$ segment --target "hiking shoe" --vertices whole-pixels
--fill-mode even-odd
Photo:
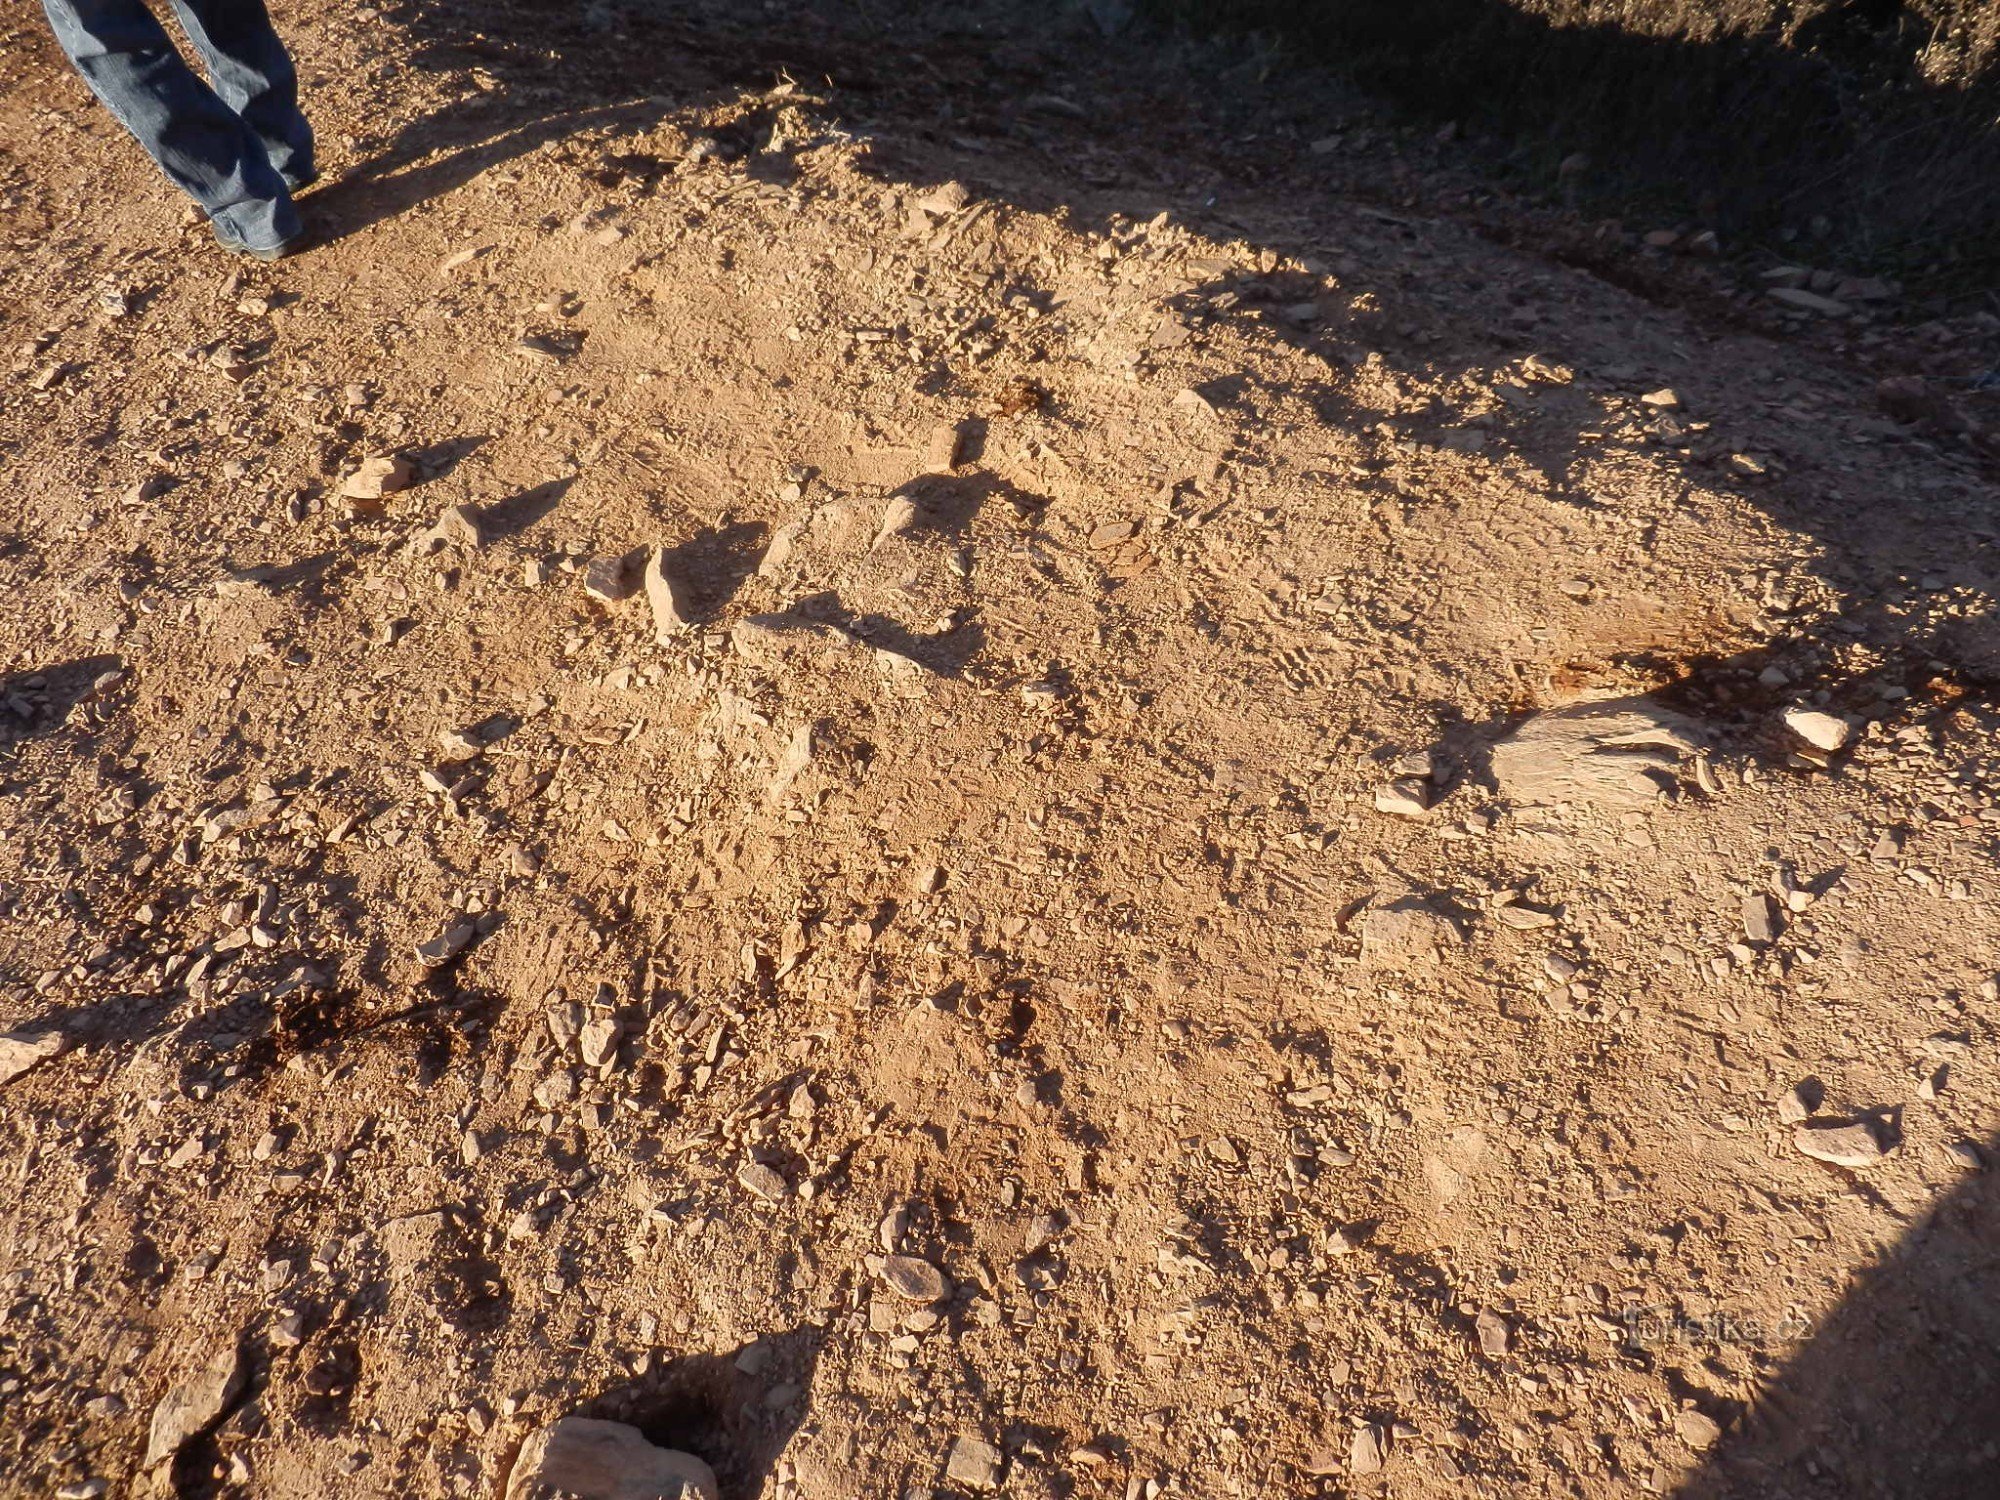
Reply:
[[[267,263],[279,261],[306,249],[314,241],[310,229],[302,228],[299,232],[275,245],[262,247],[251,246],[217,232],[216,239],[224,248],[253,259]]]
[[[311,236],[304,231],[273,247],[258,249],[246,249],[244,253],[261,262],[275,262],[286,258],[307,248],[311,242]]]

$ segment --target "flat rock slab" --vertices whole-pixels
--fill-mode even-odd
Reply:
[[[978,1490],[990,1490],[999,1487],[1005,1461],[999,1449],[982,1439],[962,1436],[955,1440],[947,1456],[946,1477],[954,1483]]]
[[[1856,1121],[1846,1123],[1800,1124],[1794,1132],[1794,1143],[1802,1153],[1817,1160],[1849,1168],[1864,1168],[1876,1165],[1889,1154],[1876,1128],[1867,1122]]]
[[[936,1303],[948,1296],[951,1290],[949,1280],[938,1267],[918,1257],[906,1255],[891,1255],[884,1260],[882,1271],[883,1278],[898,1295],[917,1303]]]
[[[243,1389],[246,1375],[242,1367],[239,1347],[233,1342],[185,1381],[171,1389],[155,1408],[151,1422],[145,1465],[149,1468],[172,1457],[181,1446],[216,1423]]]
[[[1348,1467],[1351,1474],[1361,1476],[1376,1474],[1384,1468],[1389,1448],[1389,1434],[1387,1429],[1378,1423],[1361,1426],[1355,1431],[1350,1445]]]
[[[1381,787],[1374,793],[1374,806],[1377,811],[1404,817],[1419,818],[1426,816],[1430,810],[1428,787],[1424,781],[1411,777],[1400,778]]]
[[[60,1031],[51,1029],[39,1031],[24,1030],[0,1034],[0,1084],[5,1084],[42,1062],[60,1054],[67,1047],[66,1039]]]
[[[415,483],[415,470],[409,460],[399,455],[379,454],[366,457],[355,471],[346,477],[341,486],[342,497],[355,500],[378,501],[387,495],[410,488]]]
[[[1461,947],[1465,937],[1455,921],[1423,899],[1412,895],[1366,911],[1361,922],[1362,957],[1373,967],[1408,967],[1434,964],[1442,954]]]
[[[711,1466],[692,1454],[653,1446],[637,1429],[622,1423],[568,1416],[537,1430],[524,1440],[505,1492],[505,1500],[720,1500],[720,1487]]]
[[[1533,716],[1493,748],[1491,770],[1503,798],[1521,806],[1571,804],[1612,812],[1645,809],[1677,783],[1680,759],[1700,746],[1699,734],[1693,722],[1642,697],[1570,705]]]

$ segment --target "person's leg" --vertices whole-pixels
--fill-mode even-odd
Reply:
[[[270,162],[293,191],[315,179],[312,129],[299,109],[296,70],[274,29],[263,0],[170,0],[207,69],[217,95],[243,119],[262,142]]]
[[[57,39],[95,95],[136,138],[169,177],[207,211],[219,239],[233,248],[266,252],[300,235],[301,223],[284,184],[249,127],[189,69],[142,0],[42,0]]]

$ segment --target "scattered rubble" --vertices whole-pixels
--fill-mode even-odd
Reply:
[[[1989,1182],[1996,774],[1981,682],[1995,610],[1980,477],[1987,315],[1927,309],[1919,330],[1862,278],[1801,265],[1762,285],[1694,223],[1640,235],[1476,187],[1449,134],[1391,131],[1354,101],[1233,90],[1226,121],[1177,54],[1122,68],[1057,26],[950,46],[871,7],[820,8],[803,49],[828,65],[773,75],[765,15],[595,7],[528,25],[489,5],[337,14],[304,0],[292,27],[336,179],[452,120],[493,146],[432,162],[283,266],[239,264],[187,225],[32,27],[0,111],[13,330],[0,421],[12,489],[0,629],[0,1144],[19,1187],[0,1216],[0,1488],[40,1494],[715,1495],[716,1479],[776,1496],[1497,1494],[1545,1480],[1584,1500],[1684,1488],[1772,1453],[1754,1408],[1893,1412],[1895,1473],[1872,1469],[1882,1422],[1811,1427],[1818,1473],[1916,1495],[1960,1488],[1978,1201]],[[853,91],[853,59],[881,54],[899,86]],[[1829,1332],[1753,1347],[1735,1320]],[[1033,77],[1042,94],[1001,109],[993,80]]]

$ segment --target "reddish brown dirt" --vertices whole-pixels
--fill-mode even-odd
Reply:
[[[1532,205],[1503,249],[1461,217],[1496,201],[1445,149],[1322,96],[1265,97],[1231,58],[1102,42],[1080,25],[947,29],[901,12],[282,6],[326,150],[314,251],[270,268],[231,261],[65,69],[30,14],[0,22],[1,342],[0,1023],[67,1049],[1,1086],[0,1493],[497,1496],[524,1433],[562,1412],[621,1416],[715,1464],[731,1497],[941,1495],[955,1437],[993,1441],[1010,1495],[1990,1494],[1996,1205],[1951,1150],[1995,1132],[1994,489],[1966,432],[1878,412],[1879,373],[1962,370],[1979,321],[1907,329],[1892,305],[1830,325],[1779,319],[1739,264],[1665,263],[1652,302],[1538,254]],[[1531,709],[1660,688],[1707,748],[1638,805],[1528,806],[1493,779],[1490,750]],[[249,1385],[216,1426],[146,1473],[147,1427],[163,1394],[235,1342]],[[1829,1119],[1875,1110],[1881,1161],[1853,1170],[1801,1154],[1782,1097],[1816,1078]],[[584,592],[591,560],[660,547],[686,623]],[[890,1249],[931,1260],[953,1288],[934,1308],[897,1300],[879,1274]],[[1779,720],[1796,705],[1845,715],[1855,738],[1822,767]],[[369,455],[405,456],[416,482],[375,505],[342,494]],[[1427,813],[1378,812],[1377,792],[1428,752]],[[1745,934],[1745,900],[1792,890],[1775,932]],[[620,1022],[609,1060],[586,1066],[576,1024]],[[1384,914],[1429,912],[1412,947]]]

